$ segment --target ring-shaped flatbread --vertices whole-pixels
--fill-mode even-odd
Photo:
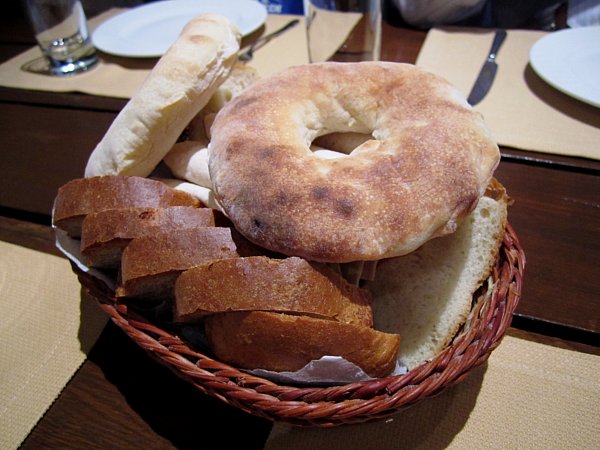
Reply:
[[[480,114],[474,111],[455,88],[441,78],[411,65],[397,63],[369,62],[365,63],[327,63],[298,66],[257,82],[223,108],[216,117],[211,133],[209,168],[217,200],[239,231],[256,244],[281,253],[324,262],[343,262],[380,259],[409,253],[433,237],[453,232],[458,224],[474,207],[486,188],[499,161],[499,151]],[[310,145],[318,137],[336,132],[354,132],[367,134],[373,137],[343,158],[323,159],[311,152]]]

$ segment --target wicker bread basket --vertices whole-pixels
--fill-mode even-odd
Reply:
[[[470,317],[451,345],[432,360],[402,375],[330,387],[285,386],[254,376],[218,361],[179,337],[146,319],[115,299],[114,294],[103,282],[83,272],[73,264],[73,269],[77,274],[81,283],[98,302],[114,322],[154,358],[205,393],[254,415],[273,420],[308,426],[329,426],[370,421],[384,417],[426,398],[440,393],[443,389],[464,379],[470,370],[486,361],[492,350],[498,346],[511,321],[512,315],[520,299],[525,256],[512,227],[508,224],[497,263],[491,277],[490,289],[475,296]]]

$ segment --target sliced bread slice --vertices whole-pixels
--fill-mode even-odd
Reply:
[[[89,214],[96,212],[119,208],[138,207],[196,206],[201,206],[200,202],[188,193],[176,190],[159,181],[133,176],[99,176],[95,177],[74,179],[59,188],[55,202],[53,218],[55,226],[66,231],[72,237],[77,238],[81,237],[81,228],[84,218]]]
[[[257,249],[232,229],[223,227],[201,227],[193,229],[175,230],[164,233],[136,238],[131,241],[123,251],[118,285],[115,292],[118,297],[131,297],[151,299],[172,297],[175,280],[182,272],[195,266],[212,262],[220,259],[235,258],[242,256],[250,256],[259,254]]]
[[[373,293],[374,328],[389,333],[398,333],[403,337],[399,357],[401,362],[411,369],[432,358],[447,347],[468,316],[474,293],[489,275],[495,261],[504,233],[507,217],[507,197],[502,187],[496,187],[493,197],[487,196],[481,198],[475,210],[461,225],[454,234],[431,240],[416,251],[405,256],[380,261],[374,281],[366,282],[365,287]]]
[[[134,238],[173,230],[215,226],[215,212],[211,209],[180,206],[161,208],[126,208],[103,211],[87,215],[82,224],[81,252],[86,259],[89,266],[98,268],[113,269],[118,269],[123,249]]]
[[[190,269],[182,273],[175,283],[174,320],[178,322],[195,322],[208,315],[222,312],[259,310],[292,313],[324,318],[372,327],[372,311],[370,303],[370,295],[367,291],[352,285],[323,264],[311,263],[301,258],[293,257],[282,259],[274,259],[263,256],[221,260]]]
[[[373,377],[383,377],[390,374],[395,367],[400,340],[398,335],[380,332],[368,327],[303,316],[297,316],[272,312],[255,311],[216,314],[206,318],[205,328],[210,347],[219,359],[241,368],[252,369],[258,368],[280,372],[299,370],[311,361],[327,355],[340,356],[362,368],[364,372]]]

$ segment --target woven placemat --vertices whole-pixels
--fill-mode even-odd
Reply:
[[[499,144],[519,149],[564,155],[600,159],[600,109],[567,96],[547,84],[537,76],[529,64],[529,52],[533,44],[545,36],[548,32],[517,30],[510,30],[497,56],[498,71],[490,92],[475,108],[482,113]],[[431,29],[427,36],[417,60],[418,65],[446,78],[467,97],[490,49],[493,38],[493,30]]]
[[[90,298],[81,298],[81,286],[73,275],[70,264],[66,259],[0,241],[0,305],[2,312],[0,320],[0,395],[0,449],[17,448],[56,398],[85,359],[86,355],[98,338],[107,321],[106,316]]]
[[[466,380],[439,395],[400,412],[383,421],[357,425],[347,425],[331,429],[299,428],[284,424],[275,424],[265,446],[267,450],[305,450],[398,449],[440,449],[444,448],[467,449],[596,449],[600,440],[600,423],[597,412],[600,395],[598,376],[600,369],[600,357],[541,344],[513,337],[507,336],[490,357],[487,364],[474,370]]]
[[[127,58],[110,55],[100,52],[100,62],[93,70],[71,77],[54,77],[26,72],[20,69],[24,64],[42,56],[38,47],[33,47],[0,65],[0,86],[15,88],[57,92],[79,92],[94,95],[129,99],[137,90],[156,63],[157,58]],[[254,58],[249,64],[257,70],[260,76],[264,77],[290,66],[308,63],[308,53],[304,18],[299,16],[281,15],[269,15],[266,20],[263,35],[278,29],[293,19],[299,19],[300,23],[260,48],[254,54]],[[330,53],[334,53],[355,22],[347,22],[335,29],[334,38],[327,41]],[[89,27],[92,31],[105,21],[124,11],[123,9],[113,8],[89,20]]]

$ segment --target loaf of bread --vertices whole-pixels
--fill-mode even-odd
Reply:
[[[260,77],[257,70],[252,66],[238,62],[233,68],[228,78],[221,84],[204,109],[205,112],[214,113],[218,113],[225,105],[249,86],[258,80]]]
[[[129,175],[148,176],[168,152],[189,123],[207,103],[219,86],[228,76],[238,59],[240,36],[239,30],[225,17],[212,14],[205,14],[190,21],[183,29],[179,37],[160,59],[140,88],[130,100],[116,118],[103,138],[97,145],[89,159],[85,171],[85,177],[100,175]]]
[[[446,348],[466,319],[470,311],[474,293],[488,277],[497,257],[506,226],[508,199],[501,185],[494,182],[495,192],[481,198],[476,208],[454,234],[429,241],[416,251],[408,255],[380,261],[373,281],[366,283],[365,287],[373,293],[374,325],[376,329],[389,333],[398,333],[402,335],[402,345],[399,355],[401,362],[411,369],[432,358]]]
[[[327,355],[340,356],[360,367],[371,377],[384,377],[390,374],[395,367],[400,341],[399,335],[380,332],[368,327],[329,320],[270,312],[256,311],[252,312],[233,312],[212,315],[206,318],[205,327],[208,342],[216,357],[237,367],[249,369],[260,368],[279,372],[299,370],[311,361]]]
[[[301,258],[274,259],[263,256],[250,257],[217,261],[190,269],[181,274],[175,283],[174,320],[178,322],[195,322],[208,315],[222,312],[241,311],[274,311],[318,317],[370,327],[372,323],[372,312],[369,292],[348,283],[339,275],[324,265],[311,263]]]
[[[55,226],[66,231],[72,237],[77,238],[81,236],[81,228],[83,220],[88,214],[113,209],[133,207],[156,208],[172,206],[188,206],[197,207],[201,206],[201,202],[189,194],[169,187],[159,181],[138,177],[112,176],[100,176],[96,177],[75,179],[59,188],[55,201],[53,217],[53,222]]]
[[[199,227],[199,228],[179,230],[136,238],[129,243],[122,253],[120,279],[116,291],[117,297],[158,298],[171,298],[175,281],[181,272],[198,265],[209,263],[215,260],[257,255],[257,249],[232,229],[223,227]]]
[[[180,206],[161,208],[126,208],[103,211],[87,215],[82,225],[81,252],[90,267],[110,269],[118,269],[120,265],[121,255],[124,248],[133,238],[181,229],[215,226],[215,211],[208,208],[199,208]]]

